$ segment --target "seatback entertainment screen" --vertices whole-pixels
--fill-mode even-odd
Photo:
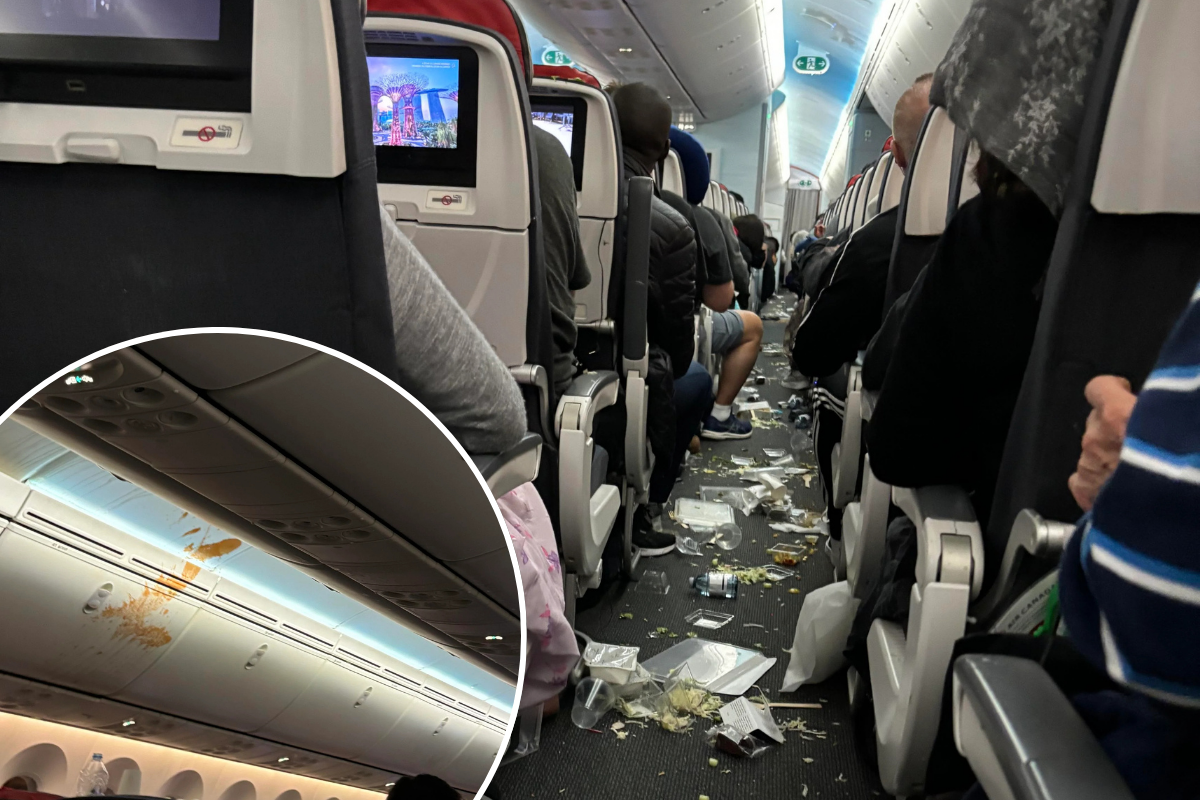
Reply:
[[[368,65],[371,87],[373,139],[376,146],[451,149],[458,149],[459,122],[460,61],[451,58],[368,57]]]
[[[38,35],[118,37],[124,38],[216,41],[220,38],[221,0],[3,0],[0,4],[0,33]]]
[[[560,110],[540,109],[535,107],[532,111],[533,124],[538,127],[552,134],[563,146],[568,155],[572,152],[573,143],[574,117],[573,109],[565,108]]]
[[[582,192],[583,182],[587,119],[587,101],[580,97],[561,95],[532,95],[530,99],[532,122],[535,126],[553,135],[562,145],[572,160],[576,189]]]

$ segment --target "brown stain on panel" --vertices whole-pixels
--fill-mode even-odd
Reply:
[[[117,620],[118,625],[112,636],[113,640],[130,640],[146,648],[155,648],[164,646],[173,640],[167,628],[149,623],[149,616],[159,611],[166,615],[166,605],[176,594],[170,591],[165,592],[154,589],[147,584],[139,596],[131,596],[120,606],[108,606],[101,611],[101,618]]]
[[[193,535],[201,531],[201,527],[197,527],[183,533],[182,536],[185,537]]]
[[[219,558],[227,555],[240,547],[242,542],[234,538],[230,538],[208,544],[202,541],[200,545],[188,545],[184,550],[190,557],[202,562],[214,558]]]

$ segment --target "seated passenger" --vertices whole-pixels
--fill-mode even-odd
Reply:
[[[527,632],[526,670],[520,702],[523,709],[552,701],[566,687],[570,673],[579,658],[578,642],[566,617],[563,576],[552,522],[539,494],[532,484],[526,484],[499,498],[497,502],[508,529],[521,575],[526,608],[525,621]]]
[[[1032,346],[1039,313],[1039,288],[1052,252],[1084,115],[1084,103],[1108,15],[1082,6],[1062,10],[1061,27],[1072,32],[1070,46],[1044,34],[1032,20],[1001,7],[1012,0],[978,0],[934,76],[931,99],[944,106],[955,125],[978,141],[981,154],[974,173],[981,194],[964,204],[951,219],[918,283],[910,291],[897,339],[866,434],[872,470],[885,483],[907,487],[956,484],[970,494],[978,521],[988,520],[1006,437]],[[882,581],[859,609],[848,644],[851,661],[865,662],[865,642],[873,617],[905,622],[916,560],[914,526],[902,516],[890,525]]]
[[[470,454],[500,453],[516,445],[528,429],[525,407],[520,390],[504,363],[418,251],[381,205],[380,210],[395,340],[399,384],[431,411]]]
[[[652,222],[647,319],[650,350],[650,374],[647,380],[651,395],[647,431],[656,460],[669,464],[683,459],[678,443],[675,383],[689,374],[694,348],[694,311],[697,247],[694,233],[686,219],[657,196],[652,199]],[[621,130],[626,178],[637,176],[649,177],[670,148],[671,107],[659,91],[645,84],[637,83],[615,87],[611,92]],[[675,537],[654,531],[645,505],[634,520],[634,542],[644,556],[664,555],[674,549]],[[603,431],[596,437],[611,453],[623,451],[623,441],[605,441]],[[615,439],[615,433],[608,433],[607,439]]]
[[[779,240],[773,236],[767,236],[764,241],[766,246],[766,253],[764,263],[763,279],[760,299],[764,304],[774,296],[777,287],[780,247]]]
[[[562,395],[578,372],[575,355],[577,332],[574,319],[575,305],[573,292],[586,288],[592,282],[580,236],[573,165],[564,147],[553,135],[534,125],[531,130],[536,148],[541,212],[540,216],[548,297],[550,306],[554,351],[554,374],[552,378],[556,397]]]
[[[859,350],[865,347],[878,327],[883,314],[889,268],[899,209],[895,208],[878,215],[852,235],[838,253],[828,285],[820,291],[799,324],[791,344],[791,364],[801,375],[818,377],[818,386],[814,394],[814,442],[830,526],[831,549],[836,550],[841,538],[841,510],[833,506],[832,451],[840,440],[846,395],[846,380],[842,366],[855,360]],[[929,106],[928,95],[932,75],[922,75],[900,98],[894,111],[894,157],[899,169],[906,170]]]
[[[1085,432],[1079,471],[1071,478],[1071,488],[1083,507],[1090,508],[1067,545],[1059,570],[1060,606],[1071,641],[1092,664],[1129,692],[1108,691],[1071,698],[1138,799],[1177,800],[1194,797],[1200,780],[1200,765],[1194,757],[1200,750],[1200,468],[1200,289],[1197,285],[1194,297],[1160,354],[1159,362],[1136,398],[1123,379],[1103,375],[1088,384],[1087,395],[1094,408]]]
[[[744,385],[757,360],[763,335],[762,321],[758,315],[744,308],[720,310],[713,308],[711,349],[713,353],[723,357],[714,406],[711,414],[704,424],[702,437],[715,440],[749,438],[752,433],[752,424],[735,416],[732,407],[739,391]],[[734,286],[737,296],[748,300],[750,283],[748,267],[742,244],[730,220],[712,209],[703,209],[717,222],[726,242],[726,251],[729,256]]]

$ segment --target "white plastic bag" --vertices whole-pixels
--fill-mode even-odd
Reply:
[[[793,692],[802,684],[823,682],[845,665],[844,651],[859,602],[854,597],[847,581],[841,581],[817,589],[806,596],[797,621],[791,655],[781,691]]]

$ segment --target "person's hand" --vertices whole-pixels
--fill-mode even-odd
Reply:
[[[1130,384],[1126,379],[1109,375],[1093,378],[1085,387],[1085,396],[1093,408],[1088,418],[1082,442],[1082,450],[1076,471],[1069,479],[1068,484],[1075,500],[1084,512],[1091,509],[1100,490],[1115,470],[1119,460],[1128,422],[1137,401],[1136,395],[1132,393]]]
[[[814,229],[814,235],[819,239],[824,238],[825,232],[825,227],[823,223],[818,223]]]

